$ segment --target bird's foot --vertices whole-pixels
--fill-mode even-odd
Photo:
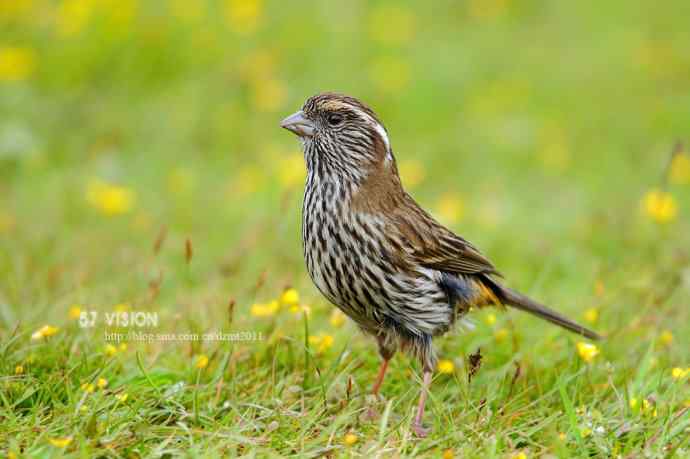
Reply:
[[[431,432],[431,428],[427,428],[423,426],[420,422],[414,422],[412,425],[412,430],[418,438],[426,438],[429,434]]]

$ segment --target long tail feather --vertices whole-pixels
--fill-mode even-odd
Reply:
[[[602,336],[591,330],[567,318],[559,313],[536,301],[514,290],[504,286],[492,279],[487,278],[489,284],[501,301],[505,304],[515,308],[532,314],[575,333],[579,334],[593,340],[597,340],[602,339]]]

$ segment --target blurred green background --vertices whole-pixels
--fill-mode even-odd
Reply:
[[[370,104],[387,126],[405,185],[417,200],[444,223],[479,246],[514,285],[609,336],[598,352],[580,361],[572,337],[521,314],[474,313],[477,330],[438,340],[440,357],[462,367],[463,356],[482,346],[486,363],[473,386],[440,375],[430,420],[444,414],[460,440],[475,430],[464,416],[474,416],[477,431],[484,431],[481,399],[501,411],[512,395],[513,364],[526,368],[516,409],[553,424],[541,431],[524,418],[525,438],[550,450],[579,427],[566,421],[560,399],[544,395],[540,389],[557,391],[559,373],[582,375],[581,365],[592,364],[592,380],[580,378],[573,403],[597,407],[612,424],[623,418],[639,433],[622,440],[611,426],[604,451],[638,449],[687,396],[687,385],[673,384],[688,366],[690,343],[690,154],[675,142],[690,140],[690,3],[683,1],[542,2],[509,0],[328,2],[239,0],[0,0],[0,335],[3,339],[3,371],[20,382],[10,400],[27,404],[24,389],[42,393],[31,409],[49,409],[56,417],[44,421],[51,434],[84,445],[74,393],[103,372],[113,390],[130,392],[132,401],[149,423],[158,424],[159,393],[129,383],[141,373],[131,351],[141,352],[154,377],[196,383],[208,362],[195,367],[194,355],[211,356],[199,395],[210,408],[199,423],[252,435],[223,411],[225,397],[270,406],[269,395],[258,390],[271,376],[276,392],[302,383],[302,318],[270,306],[291,285],[309,310],[314,357],[323,369],[345,348],[343,378],[355,375],[364,392],[378,366],[373,344],[339,319],[311,284],[303,266],[300,242],[300,210],[305,170],[298,140],[278,125],[311,95],[326,90],[348,93]],[[159,312],[161,331],[251,330],[264,332],[265,344],[239,343],[228,349],[217,343],[130,343],[129,351],[104,348],[103,329],[83,330],[74,323],[80,312],[129,309]],[[331,427],[338,438],[350,431],[341,424],[321,427],[320,395],[311,391],[314,419],[299,426],[279,415],[282,430],[273,433],[275,451],[293,453],[295,428],[320,446]],[[386,393],[397,401],[392,411],[403,414],[416,398],[408,360],[395,360]],[[51,447],[26,417],[17,417],[11,430],[39,449]],[[56,325],[49,349],[29,336],[42,324]],[[476,443],[501,454],[525,444],[495,445],[488,432]],[[221,355],[232,361],[231,391],[216,391],[227,377]],[[659,405],[660,417],[652,416],[624,397]],[[167,433],[151,436],[145,431],[141,451],[158,446]],[[123,408],[117,429],[137,429],[135,420]],[[103,414],[116,401],[102,395],[92,412]],[[187,391],[186,410],[199,407]],[[348,411],[341,416],[345,424],[358,416]]]
[[[688,186],[674,186],[675,220],[661,229],[638,211],[645,192],[660,186],[674,141],[688,137],[690,110],[690,34],[687,2],[586,2],[490,1],[438,2],[290,2],[267,1],[5,0],[0,5],[0,214],[2,293],[5,315],[30,314],[34,306],[51,304],[100,284],[112,287],[131,278],[140,253],[147,253],[163,225],[181,253],[182,239],[192,240],[199,279],[220,272],[219,280],[232,282],[265,269],[293,284],[304,283],[299,234],[301,188],[304,173],[298,141],[277,126],[281,118],[297,109],[309,95],[326,90],[342,91],[365,100],[378,112],[389,129],[405,182],[417,199],[451,227],[477,243],[521,286],[532,280],[539,269],[557,270],[587,291],[599,274],[637,260],[636,253],[667,239],[688,238]],[[96,301],[120,301],[122,291]]]

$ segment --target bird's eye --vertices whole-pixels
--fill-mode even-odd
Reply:
[[[327,114],[327,119],[328,123],[332,126],[336,126],[340,124],[344,120],[343,116],[337,113],[332,113],[328,115]]]

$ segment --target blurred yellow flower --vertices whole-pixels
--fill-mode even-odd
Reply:
[[[126,343],[122,343],[118,346],[118,350],[121,352],[125,352],[126,351],[128,347]]]
[[[436,205],[436,213],[441,222],[447,225],[450,225],[458,222],[463,217],[464,211],[464,204],[460,197],[452,193],[446,193],[440,197]]]
[[[674,337],[673,333],[669,330],[663,330],[659,337],[659,339],[660,343],[666,346],[670,346],[673,343]]]
[[[512,459],[527,459],[528,457],[523,451],[517,453],[512,456]]]
[[[592,430],[589,428],[582,428],[580,431],[581,436],[584,438],[588,437],[592,434]]]
[[[131,305],[129,303],[123,302],[124,303],[119,303],[114,306],[114,310],[119,313],[128,311],[131,309]]]
[[[671,163],[669,171],[669,179],[671,183],[678,184],[690,184],[690,153],[686,152],[682,152],[675,155]]]
[[[343,443],[347,446],[353,446],[358,440],[358,436],[355,434],[350,432],[344,436]]]
[[[307,305],[301,304],[294,304],[289,306],[289,311],[294,314],[299,314],[303,313],[307,315],[307,316],[311,314],[311,307]]]
[[[54,446],[58,448],[65,448],[70,445],[72,441],[72,437],[63,437],[61,438],[49,438],[49,443]]]
[[[81,308],[80,306],[75,304],[70,307],[68,311],[68,315],[69,319],[74,320],[79,319],[79,318],[81,314]]]
[[[83,383],[81,386],[81,388],[84,392],[89,393],[93,393],[95,389],[94,384],[90,383]]]
[[[374,40],[384,44],[399,45],[410,42],[414,38],[416,26],[416,21],[413,12],[401,5],[395,2],[390,3],[377,6],[372,9],[369,15],[368,27],[370,37]]]
[[[35,54],[31,49],[24,47],[20,47],[0,46],[0,81],[19,81],[28,78],[33,72],[35,68]]]
[[[260,21],[263,8],[263,2],[259,0],[225,0],[225,18],[232,31],[241,34],[249,34],[255,31]]]
[[[170,0],[170,11],[173,16],[188,22],[193,22],[198,21],[206,15],[207,4],[207,0]]]
[[[31,340],[37,340],[55,335],[59,330],[60,328],[49,325],[45,325],[31,335]]]
[[[252,81],[250,85],[251,93],[251,101],[254,108],[260,112],[274,112],[283,107],[287,99],[287,88],[284,82],[275,78],[260,78]]]
[[[96,179],[89,182],[87,187],[86,194],[87,202],[103,214],[109,216],[117,215],[127,213],[131,211],[136,201],[136,195],[134,191],[123,186],[115,185]]]
[[[209,358],[206,354],[201,354],[196,357],[195,362],[195,367],[198,369],[203,369],[207,367],[209,362]]]
[[[495,314],[493,313],[488,313],[485,317],[485,323],[490,326],[491,326],[495,324],[497,319]]]
[[[407,188],[412,188],[420,184],[426,176],[426,172],[423,163],[417,160],[404,160],[399,163],[398,169],[403,183]]]
[[[333,345],[334,341],[333,336],[325,333],[321,333],[318,335],[311,335],[308,340],[310,345],[317,347],[317,353],[322,353],[328,350]]]
[[[597,308],[590,308],[585,311],[584,315],[584,319],[589,323],[593,323],[597,322],[599,316],[599,312]]]
[[[671,372],[673,379],[679,380],[684,378],[688,375],[690,374],[690,368],[685,368],[685,369],[678,367],[674,367]]]
[[[99,389],[104,389],[106,386],[107,388],[108,383],[107,379],[101,377],[99,378],[98,379],[96,385]]]
[[[584,342],[579,342],[576,344],[577,350],[579,355],[582,360],[588,363],[592,362],[599,353],[597,346],[593,344]]]
[[[106,344],[104,348],[104,354],[108,357],[110,357],[114,356],[117,352],[117,348],[112,344]]]
[[[630,409],[635,410],[637,407],[638,403],[638,399],[635,397],[631,397],[629,400],[629,405]]]
[[[439,373],[446,374],[451,374],[454,372],[455,368],[454,364],[451,360],[444,359],[440,360],[439,360],[437,368],[439,372]]]
[[[275,300],[265,304],[257,303],[253,304],[250,309],[250,315],[257,317],[269,317],[274,315],[278,312],[279,306],[279,301]]]
[[[122,393],[118,394],[115,394],[114,396],[120,403],[124,403],[128,398],[128,394],[126,393]]]
[[[20,375],[24,373],[24,367],[21,365],[16,365],[15,368],[15,372],[14,370],[15,375]]]
[[[453,449],[449,448],[445,450],[444,450],[442,454],[442,459],[454,459],[454,454]]]
[[[507,329],[503,328],[496,330],[494,334],[494,338],[498,341],[502,341],[506,339],[509,335],[509,333]]]
[[[14,216],[8,213],[4,212],[0,210],[0,234],[9,232],[14,229],[16,222]]]
[[[407,88],[410,80],[411,69],[409,63],[401,58],[389,56],[379,58],[372,63],[369,72],[369,77],[372,82],[380,91],[390,93],[398,93]]]
[[[299,294],[296,289],[292,288],[287,288],[282,294],[280,298],[280,303],[287,305],[296,305],[299,301]]]
[[[647,193],[642,200],[642,207],[644,212],[655,221],[659,223],[666,223],[675,220],[677,213],[677,206],[674,197],[669,193],[665,191],[654,189]]]
[[[9,19],[21,17],[31,12],[33,4],[33,0],[4,0],[0,2],[0,22],[4,19]]]
[[[339,328],[343,325],[344,325],[346,318],[345,314],[343,313],[338,309],[334,309],[331,314],[329,320],[330,325],[335,328]]]
[[[92,0],[62,0],[57,9],[56,18],[56,26],[58,34],[62,36],[72,36],[81,32],[88,24],[96,3]]]
[[[295,152],[280,159],[278,163],[279,165],[278,175],[280,183],[285,187],[290,187],[303,184],[306,178],[306,167],[304,163],[304,158],[302,154],[298,152]]]

